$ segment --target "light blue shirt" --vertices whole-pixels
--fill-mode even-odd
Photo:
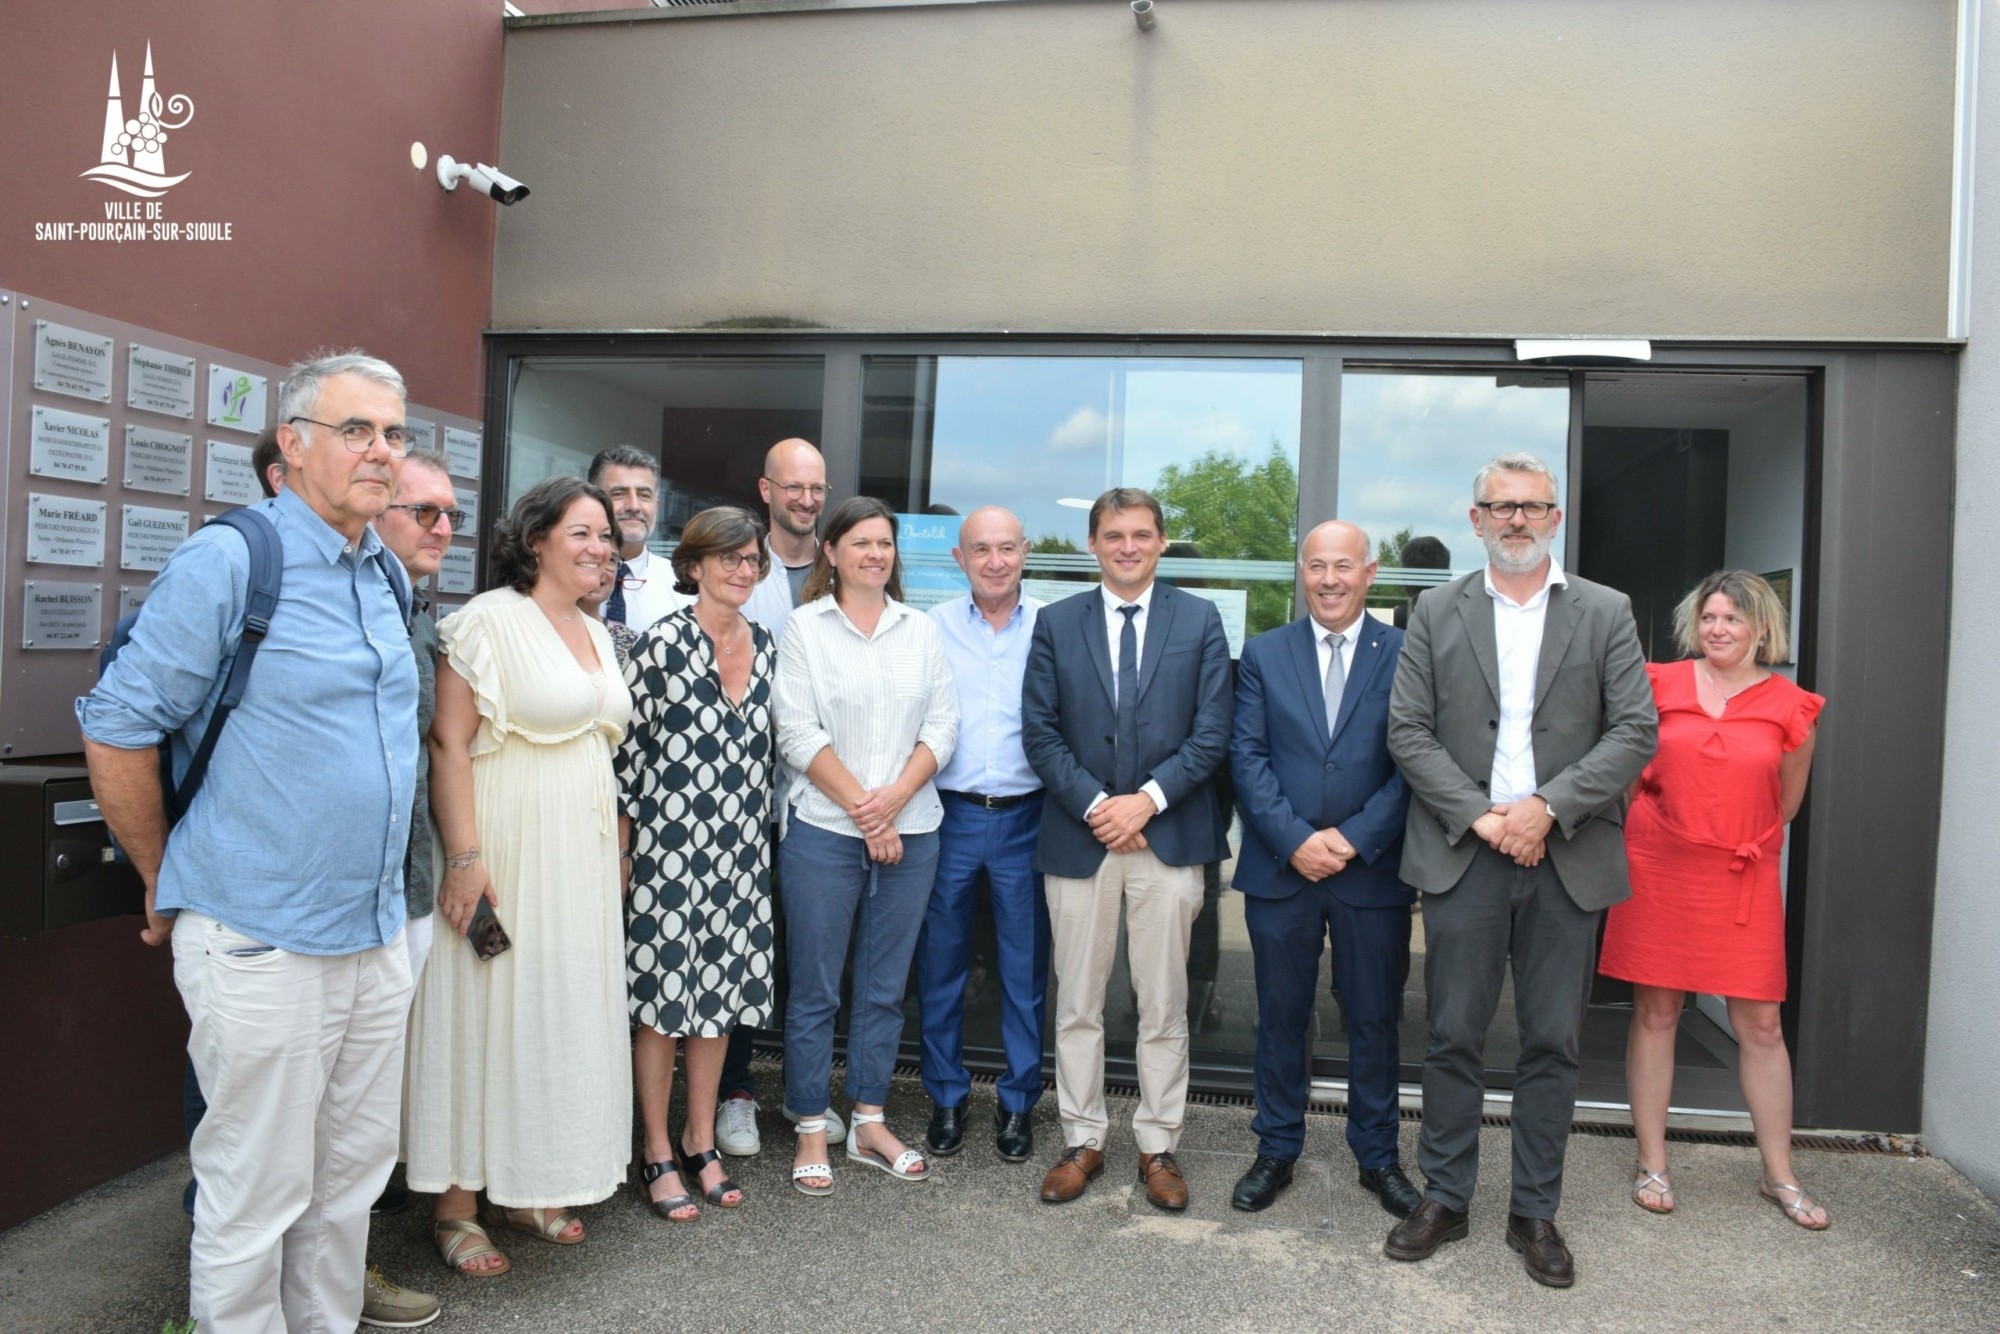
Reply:
[[[387,944],[404,926],[403,866],[415,789],[418,675],[388,566],[394,560],[370,526],[356,549],[289,490],[255,506],[273,520],[281,537],[284,570],[281,596],[240,705],[226,723],[200,791],[170,836],[157,886],[156,907],[164,913],[191,908],[263,943],[301,954],[339,955]],[[131,750],[150,749],[171,732],[177,778],[205,731],[244,620],[249,566],[246,543],[232,530],[211,525],[190,536],[158,575],[132,637],[92,692],[76,702],[83,735],[102,745]]]
[[[933,782],[938,789],[994,796],[1014,796],[1041,790],[1041,782],[1028,763],[1022,745],[1021,691],[1036,615],[1042,604],[1023,595],[1005,626],[995,630],[968,594],[932,607],[928,613],[940,630],[945,657],[955,683],[959,705],[959,727],[956,748]]]

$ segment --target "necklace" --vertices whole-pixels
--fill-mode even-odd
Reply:
[[[1702,674],[1725,702],[1727,702],[1759,682],[1754,680],[1743,685],[1732,691],[1725,690],[1721,683],[1717,679],[1705,666],[1700,666]]]
[[[725,644],[721,635],[710,631],[696,617],[696,624],[719,650],[725,656],[733,655],[737,646],[735,642]],[[732,641],[741,640],[744,636],[739,633],[732,633],[730,637]],[[738,632],[745,627],[745,623],[739,619],[735,628]]]

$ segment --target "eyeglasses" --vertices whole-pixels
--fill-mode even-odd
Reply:
[[[460,529],[466,522],[468,515],[458,508],[448,509],[435,504],[391,504],[384,508],[409,512],[417,524],[426,531],[433,529],[441,518],[446,519],[454,530]]]
[[[760,553],[747,555],[737,551],[713,552],[713,558],[718,562],[724,572],[733,574],[746,564],[760,571],[765,567],[765,557]]]
[[[400,458],[407,455],[410,441],[409,432],[402,426],[379,427],[369,422],[353,420],[337,425],[302,416],[287,418],[287,424],[303,421],[337,433],[349,451],[359,454],[367,451],[379,435],[392,457]]]
[[[830,487],[820,484],[782,483],[766,478],[775,489],[783,493],[787,500],[795,502],[808,495],[815,501],[824,501],[830,494]]]
[[[1532,521],[1539,521],[1547,518],[1557,507],[1556,502],[1540,501],[1516,502],[1509,501],[1475,502],[1476,507],[1486,512],[1490,517],[1503,522],[1512,520],[1517,513]]]

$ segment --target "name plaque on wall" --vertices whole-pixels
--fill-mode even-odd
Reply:
[[[124,504],[122,512],[120,569],[128,571],[158,571],[164,567],[172,553],[187,538],[189,515],[184,511]]]
[[[250,504],[261,498],[261,489],[257,482],[252,464],[253,447],[212,440],[206,440],[205,499],[214,502],[235,505]]]
[[[31,411],[30,475],[101,485],[107,478],[110,429],[109,419],[36,405]]]
[[[34,388],[47,392],[105,403],[111,400],[112,360],[116,339],[38,320],[35,325]]]
[[[148,583],[139,585],[119,585],[118,615],[120,619],[139,609],[150,594],[152,585]]]
[[[405,426],[409,434],[409,446],[411,450],[433,450],[437,447],[436,440],[436,424],[429,420],[414,416],[405,416]]]
[[[218,364],[210,364],[207,406],[207,421],[210,425],[243,431],[255,435],[265,426],[267,381],[264,377]]]
[[[32,562],[77,566],[97,567],[103,565],[107,502],[82,500],[31,492],[28,497],[26,556]]]
[[[479,499],[477,487],[466,487],[453,484],[453,489],[457,506],[466,516],[462,531],[464,536],[472,536],[478,532],[478,519]]]
[[[102,586],[96,583],[29,581],[24,584],[22,648],[34,650],[67,649],[95,649],[101,642],[102,608]]]
[[[474,548],[462,546],[451,546],[446,549],[436,580],[437,590],[442,593],[469,593],[473,591],[476,580],[476,554]]]
[[[186,497],[191,491],[193,436],[128,423],[125,429],[125,449],[122,479],[126,488]]]
[[[450,474],[477,480],[481,475],[481,433],[474,431],[469,431],[447,426],[444,433],[445,440],[444,449]]]
[[[128,345],[128,378],[127,407],[192,420],[196,399],[196,358],[177,355],[133,343]]]

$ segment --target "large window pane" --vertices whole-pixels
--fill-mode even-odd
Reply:
[[[1101,491],[1115,485],[1146,487],[1163,502],[1171,545],[1160,569],[1163,580],[1218,601],[1235,653],[1243,639],[1292,618],[1302,375],[1298,360],[897,356],[866,359],[862,432],[862,489],[910,515],[935,515],[937,522],[918,526],[955,534],[955,516],[996,503],[1020,514],[1035,549],[1029,559],[1030,592],[1046,600],[1068,595],[1099,578],[1087,548],[1088,506]],[[1193,927],[1189,1012],[1195,1064],[1244,1069],[1255,1047],[1255,984],[1239,895],[1222,893],[1235,867],[1231,861],[1205,866],[1205,903]],[[999,1047],[999,1000],[991,921],[981,901],[966,1013],[968,1046],[993,1052]],[[905,542],[906,583],[913,601],[938,601],[965,586],[942,549],[929,554]],[[1137,1018],[1121,948],[1105,1003],[1107,1049],[1114,1060],[1131,1058]]]
[[[1565,486],[1569,409],[1568,376],[1560,371],[1483,374],[1359,369],[1345,373],[1342,382],[1338,515],[1361,526],[1376,543],[1382,565],[1370,603],[1393,608],[1424,586],[1447,582],[1450,574],[1480,568],[1486,558],[1469,522],[1472,478],[1481,466],[1498,453],[1533,452],[1557,472],[1559,488]],[[1568,561],[1561,531],[1553,548],[1559,560]]]
[[[661,460],[661,513],[653,544],[664,553],[692,514],[718,503],[736,503],[762,513],[756,486],[765,450],[788,435],[818,441],[821,432],[822,364],[820,357],[679,357],[638,359],[529,358],[521,362],[511,404],[506,475],[509,505],[535,483],[555,474],[583,475],[597,451],[618,444],[632,445]]]

